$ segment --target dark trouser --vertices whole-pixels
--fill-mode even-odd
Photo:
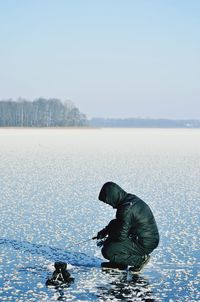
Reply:
[[[116,241],[115,238],[116,230],[119,228],[117,219],[112,219],[107,227],[108,233],[108,239],[106,240],[102,249],[102,254],[104,257],[112,262],[126,265],[135,266],[140,266],[144,260],[143,257],[145,254],[149,254],[155,249],[158,244],[158,241],[154,242],[151,242],[151,244],[145,245],[149,246],[144,248],[144,247],[140,245],[137,241],[131,238],[127,238],[126,240],[122,241]]]
[[[119,242],[107,240],[106,241],[103,248],[102,249],[102,254],[104,257],[112,262],[117,263],[133,266],[139,266],[141,265],[143,261],[143,257],[145,253],[143,248],[138,245],[136,241],[135,243],[132,239],[127,238],[125,241]]]

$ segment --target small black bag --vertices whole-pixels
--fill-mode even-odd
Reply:
[[[54,264],[55,270],[52,275],[52,277],[47,279],[46,284],[46,286],[56,286],[64,284],[68,284],[74,282],[74,277],[73,279],[67,269],[67,264],[63,262],[55,262]]]

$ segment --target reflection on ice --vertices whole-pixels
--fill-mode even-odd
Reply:
[[[109,298],[110,300],[117,301],[125,301],[130,302],[135,300],[140,301],[147,301],[151,302],[156,301],[152,292],[148,281],[147,278],[142,277],[137,275],[133,275],[129,276],[129,280],[127,280],[127,274],[125,273],[124,275],[120,277],[119,274],[115,274],[115,278],[106,286],[100,286],[96,289],[98,289],[97,294],[98,298],[104,301]],[[110,278],[112,277],[112,273],[108,273]]]

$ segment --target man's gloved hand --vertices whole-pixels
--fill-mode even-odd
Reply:
[[[107,230],[105,229],[103,229],[97,233],[97,240],[102,239],[105,237],[106,237],[107,233]]]

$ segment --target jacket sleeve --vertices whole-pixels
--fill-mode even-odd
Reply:
[[[116,235],[117,242],[118,241],[123,241],[129,238],[130,232],[132,225],[131,220],[131,215],[130,206],[126,206],[124,207],[120,207],[117,211],[116,215],[118,222],[119,227],[118,228]]]
[[[106,228],[105,228],[101,230],[97,233],[97,239],[102,239],[107,236],[108,232]]]
[[[97,238],[100,239],[101,239],[108,235],[111,237],[113,237],[114,234],[117,228],[117,219],[114,219],[110,221],[108,225],[97,233]]]

